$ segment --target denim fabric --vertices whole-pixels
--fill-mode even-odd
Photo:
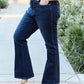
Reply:
[[[42,35],[45,42],[45,44],[47,51],[47,58],[45,67],[42,80],[41,84],[59,84],[60,80],[60,72],[59,55],[58,43],[57,36],[57,24],[58,20],[60,17],[60,4],[58,0],[58,4],[54,4],[42,5],[39,4],[39,1],[33,1],[33,5],[32,7],[30,3],[30,6],[26,11],[24,15],[18,25],[14,33],[13,38],[14,38],[15,54],[14,75],[15,78],[28,79],[32,77],[34,77],[34,75],[31,61],[29,52],[27,43],[27,39],[36,31],[39,29]]]

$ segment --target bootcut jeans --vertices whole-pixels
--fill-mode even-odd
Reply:
[[[33,73],[32,63],[30,57],[29,51],[28,49],[27,40],[35,31],[39,29],[43,37],[47,51],[47,58],[44,71],[42,80],[41,84],[59,84],[60,80],[60,72],[59,55],[58,43],[57,36],[57,24],[58,20],[60,17],[60,5],[59,1],[48,1],[50,2],[46,5],[42,5],[41,6],[40,1],[32,1],[34,2],[30,2],[30,6],[25,12],[21,20],[17,26],[17,27],[13,35],[14,41],[15,53],[14,70],[14,76],[15,78],[28,79],[34,77],[34,71]]]

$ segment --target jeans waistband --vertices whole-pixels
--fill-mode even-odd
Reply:
[[[59,1],[49,1],[49,4],[55,4],[59,5]]]
[[[31,0],[30,4],[32,8],[37,6],[37,5],[40,1],[35,0]],[[59,1],[57,0],[55,1],[49,1],[48,5],[49,4],[52,4],[59,5]]]

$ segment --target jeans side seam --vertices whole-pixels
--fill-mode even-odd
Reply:
[[[53,29],[53,21],[54,19],[52,11],[53,13],[52,8],[52,6],[50,4],[50,13],[51,25],[51,37],[52,43],[54,46],[54,42]],[[53,84],[54,84],[54,81],[56,83],[54,79]],[[54,70],[54,72],[55,72],[55,71]],[[58,84],[58,83],[57,82],[57,84]]]
[[[53,25],[53,19],[52,8],[51,9],[52,6],[50,4],[50,13],[51,25],[51,37],[52,43],[54,46],[53,39],[53,29],[52,31],[53,27],[52,29]],[[53,83],[54,84],[54,80]]]

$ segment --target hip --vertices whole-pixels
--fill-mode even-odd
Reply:
[[[32,1],[34,2],[30,3],[30,8],[28,9],[30,14],[31,12],[33,15],[37,15],[41,14],[42,16],[42,14],[46,16],[46,15],[50,13],[55,16],[58,17],[60,17],[60,2],[58,1],[48,1],[50,2],[46,5],[42,5],[38,4],[41,2],[39,1]]]

